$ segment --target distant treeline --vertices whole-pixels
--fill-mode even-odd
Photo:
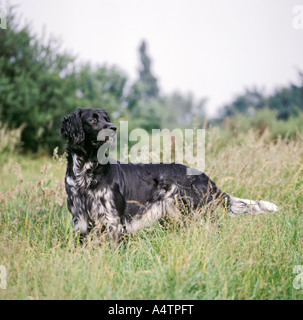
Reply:
[[[299,84],[291,84],[287,87],[276,89],[274,93],[268,96],[265,95],[262,91],[255,88],[250,90],[248,89],[241,95],[237,96],[232,102],[224,107],[222,111],[222,118],[241,113],[246,113],[250,115],[254,115],[258,111],[266,108],[275,111],[277,119],[282,120],[288,120],[290,116],[298,116],[300,112],[303,112],[303,72],[298,71]]]
[[[55,38],[46,39],[37,37],[32,31],[30,24],[22,25],[15,9],[10,7],[7,18],[7,29],[0,31],[0,121],[6,124],[11,128],[17,128],[24,126],[22,133],[23,149],[35,152],[40,151],[52,152],[56,146],[62,147],[63,142],[59,135],[59,128],[62,117],[78,108],[92,107],[103,108],[109,111],[114,121],[121,119],[130,120],[130,128],[139,127],[149,130],[159,128],[188,127],[193,125],[202,126],[204,120],[206,99],[197,100],[190,94],[185,95],[177,92],[168,95],[162,93],[157,80],[152,71],[151,60],[148,54],[146,41],[142,41],[139,47],[139,70],[136,81],[131,81],[125,72],[116,66],[94,66],[89,63],[82,64],[72,55],[61,51],[59,43]],[[303,75],[299,73],[302,83],[299,87],[294,85],[278,90],[273,96],[265,98],[263,94],[255,90],[246,92],[237,98],[223,109],[221,119],[239,113],[254,112],[265,107],[277,110],[277,118],[286,120],[290,115],[294,115],[303,109]]]
[[[61,52],[59,43],[55,38],[41,39],[34,35],[30,25],[21,25],[20,19],[14,8],[10,8],[7,18],[7,30],[0,30],[0,121],[6,124],[11,128],[16,128],[25,125],[22,134],[23,149],[32,151],[47,150],[51,153],[56,146],[62,147],[62,141],[59,136],[59,127],[62,117],[78,108],[93,107],[107,109],[115,120],[121,119],[128,120],[133,127],[139,127],[147,129],[177,126],[187,126],[191,124],[194,116],[201,120],[203,115],[204,100],[196,102],[190,94],[185,96],[179,93],[168,95],[162,95],[156,78],[152,73],[151,60],[147,53],[147,45],[143,40],[139,48],[140,66],[137,80],[132,82],[122,70],[114,66],[93,66],[89,63],[80,64],[75,57],[70,54]]]

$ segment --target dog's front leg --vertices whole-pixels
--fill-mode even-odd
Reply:
[[[111,215],[107,215],[107,232],[108,236],[111,246],[115,247],[116,246],[119,244],[122,238],[123,232],[123,225],[122,225],[120,217],[119,218],[118,214],[109,214]]]

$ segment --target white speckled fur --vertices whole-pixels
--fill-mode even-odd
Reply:
[[[255,215],[263,213],[277,212],[279,209],[276,205],[270,202],[262,200],[259,201],[246,199],[241,199],[236,197],[230,196],[231,205],[230,208],[230,216],[237,216],[243,214],[251,214]]]

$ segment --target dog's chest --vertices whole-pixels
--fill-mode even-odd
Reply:
[[[74,171],[74,176],[67,175],[65,180],[66,184],[66,188],[68,197],[68,206],[70,211],[73,215],[86,214],[90,219],[95,221],[103,217],[107,219],[110,219],[111,214],[115,212],[114,203],[113,191],[109,188],[104,188],[100,189],[91,186],[98,181],[94,180],[93,172],[87,172],[86,168],[91,168],[91,165],[86,165],[79,171],[77,176]]]
[[[79,189],[79,192],[83,191],[84,192],[89,189],[93,180],[94,176],[94,168],[96,167],[96,163],[89,161],[85,161],[81,158],[75,155],[73,155],[73,160],[72,169],[74,177],[69,177],[73,179]]]

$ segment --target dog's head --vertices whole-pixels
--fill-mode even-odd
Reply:
[[[109,115],[105,110],[101,109],[78,109],[73,113],[65,117],[61,124],[60,132],[61,136],[65,138],[68,142],[71,147],[76,149],[91,148],[97,148],[110,138],[109,137],[116,133],[117,128],[110,121]]]

